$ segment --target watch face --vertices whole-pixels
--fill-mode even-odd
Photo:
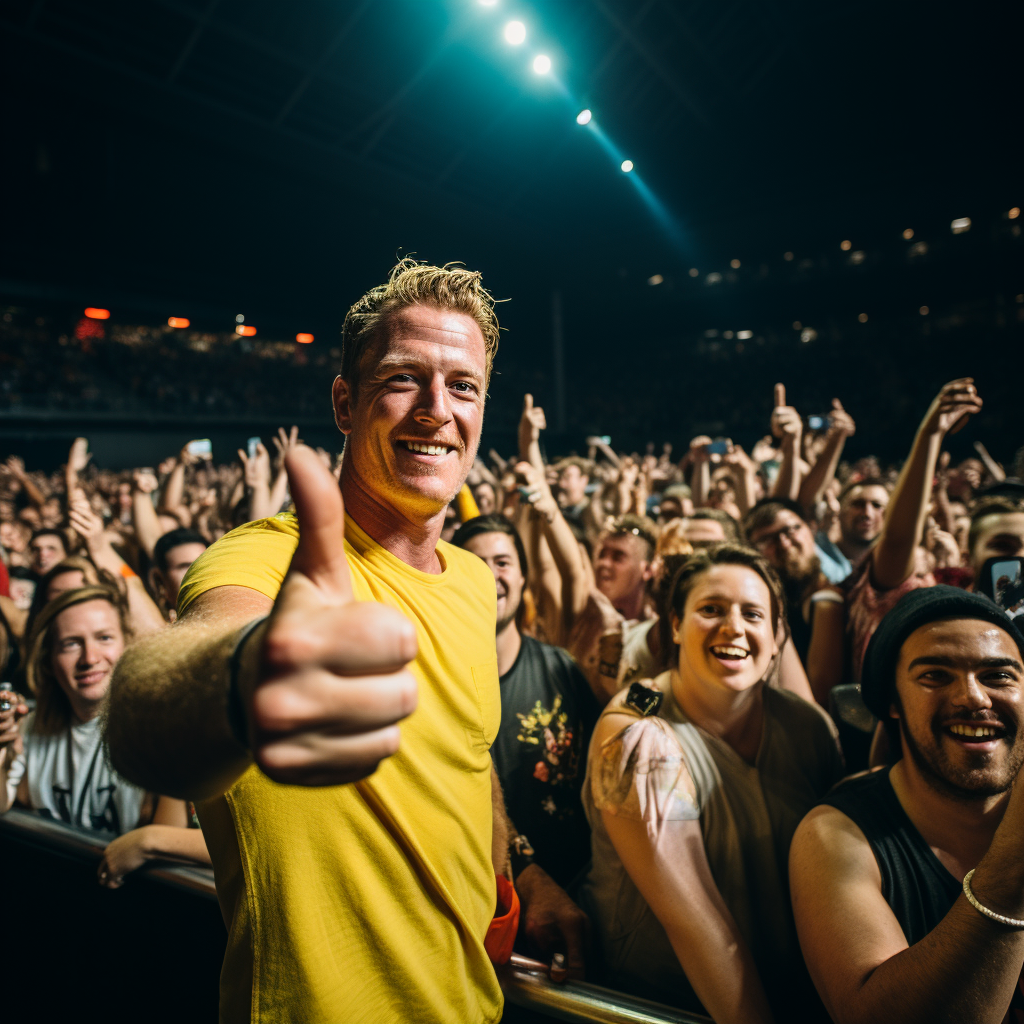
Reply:
[[[663,694],[636,681],[630,686],[625,703],[645,717],[656,714],[659,709],[663,699]]]

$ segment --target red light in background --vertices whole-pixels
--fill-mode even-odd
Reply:
[[[314,340],[314,336],[309,333],[298,333],[295,339],[297,343],[304,344],[311,344]]]
[[[190,321],[188,318],[178,317],[169,317],[167,322],[169,327],[176,328],[186,328],[190,326]]]
[[[110,318],[111,314],[109,310],[101,308],[88,307],[83,311],[85,317],[98,320],[106,320]]]
[[[241,324],[235,327],[236,334],[240,336],[250,337],[256,335],[257,332],[255,326]]]

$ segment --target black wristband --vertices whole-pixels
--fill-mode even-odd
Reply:
[[[227,700],[227,718],[232,733],[237,741],[245,748],[249,749],[249,740],[246,716],[238,685],[241,659],[246,643],[255,631],[269,616],[264,616],[253,621],[244,628],[237,641],[228,663],[229,674]]]

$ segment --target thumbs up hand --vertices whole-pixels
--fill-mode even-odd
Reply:
[[[778,383],[774,389],[774,406],[770,422],[771,430],[775,437],[798,442],[802,433],[802,422],[799,414],[796,409],[786,404],[786,390],[784,384]]]
[[[239,677],[239,691],[246,711],[252,755],[263,771],[277,782],[317,787],[353,782],[372,774],[382,760],[396,752],[399,745],[398,722],[414,710],[417,700],[417,683],[407,667],[418,651],[414,626],[397,610],[375,602],[355,602],[344,544],[344,507],[337,482],[312,449],[299,445],[286,454],[285,465],[299,523],[299,544],[268,621],[245,647]]]

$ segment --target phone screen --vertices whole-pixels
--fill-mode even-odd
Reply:
[[[257,453],[257,448],[261,440],[259,436],[254,436],[247,439],[247,446],[248,456],[250,459],[255,457]]]
[[[188,447],[190,454],[203,458],[210,458],[212,455],[212,445],[210,439],[200,439],[189,442]]]
[[[982,567],[978,580],[978,589],[987,595],[1013,619],[1024,615],[1024,557],[1018,556],[1013,558],[997,557],[987,560]]]

